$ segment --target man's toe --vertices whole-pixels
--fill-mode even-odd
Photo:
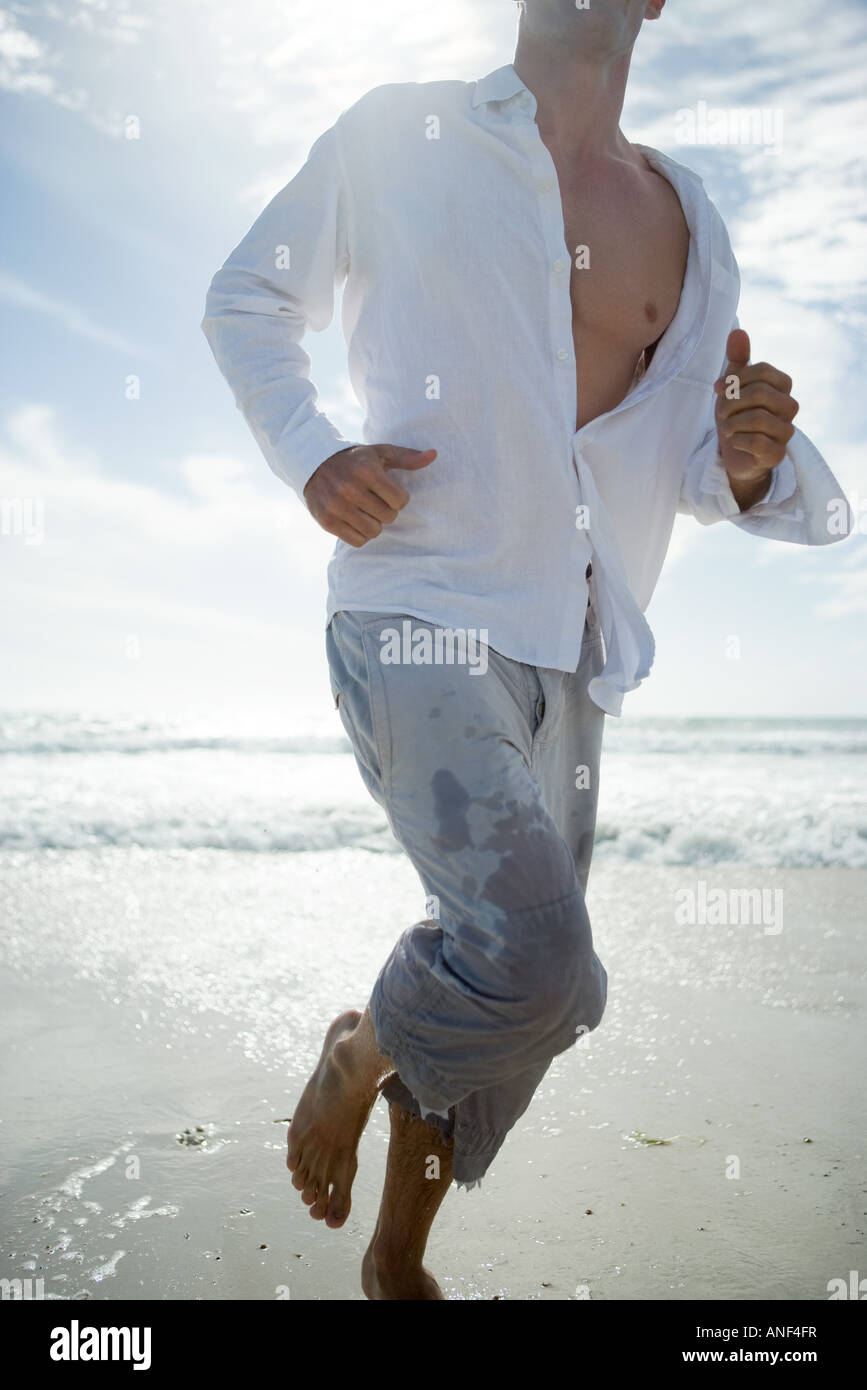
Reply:
[[[291,1180],[292,1184],[297,1190],[302,1191],[309,1185],[309,1178],[306,1165],[300,1164],[293,1173]]]
[[[329,1201],[329,1188],[327,1183],[320,1186],[315,1203],[311,1206],[310,1213],[311,1217],[317,1220],[324,1220],[327,1213]]]
[[[350,1197],[348,1189],[344,1189],[341,1184],[335,1183],[328,1203],[326,1221],[329,1227],[336,1228],[342,1225],[348,1217],[351,1205]]]

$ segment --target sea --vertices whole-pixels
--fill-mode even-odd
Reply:
[[[0,715],[0,852],[139,847],[172,850],[224,849],[262,855],[328,854],[349,847],[385,854],[401,853],[382,812],[363,787],[337,713],[262,723],[254,719],[210,721],[200,716],[159,720],[135,715],[8,711]],[[607,721],[594,860],[695,866],[732,863],[787,867],[867,867],[867,719],[661,718],[643,717]]]

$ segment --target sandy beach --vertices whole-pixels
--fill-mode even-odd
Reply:
[[[360,1299],[359,1265],[375,1220],[387,1143],[387,1108],[379,1102],[362,1143],[351,1217],[339,1233],[310,1220],[284,1167],[286,1122],[335,1011],[363,1004],[376,973],[401,926],[423,916],[415,874],[403,858],[349,847],[327,855],[112,849],[4,853],[0,864],[5,919],[0,980],[5,1067],[2,1160],[2,1263],[5,1277],[43,1279],[45,1297],[65,1299]],[[450,1300],[828,1299],[827,1282],[864,1265],[863,1130],[860,1099],[865,1005],[863,946],[867,872],[854,869],[694,868],[602,863],[591,872],[589,899],[597,948],[609,973],[609,1007],[601,1028],[556,1062],[478,1191],[450,1191],[433,1234],[428,1260]],[[700,879],[721,888],[782,888],[783,929],[677,923],[674,896]]]

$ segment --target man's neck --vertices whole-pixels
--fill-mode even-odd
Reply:
[[[521,80],[533,94],[537,103],[536,122],[545,143],[565,156],[593,158],[607,156],[627,157],[630,146],[619,127],[630,63],[631,54],[620,54],[602,59],[542,48],[525,34],[519,38],[513,65]]]

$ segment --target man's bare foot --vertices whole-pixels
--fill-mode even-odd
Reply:
[[[351,1207],[350,1192],[357,1169],[356,1148],[382,1083],[385,1060],[377,1049],[369,1015],[353,1010],[340,1014],[328,1030],[320,1058],[296,1108],[288,1133],[287,1166],[293,1174],[292,1181],[315,1220],[324,1220],[330,1228],[339,1228],[347,1219]]]
[[[405,1261],[391,1262],[376,1250],[375,1236],[364,1256],[362,1266],[362,1289],[369,1301],[406,1300],[444,1300],[445,1296],[435,1278],[425,1266],[408,1266]]]

